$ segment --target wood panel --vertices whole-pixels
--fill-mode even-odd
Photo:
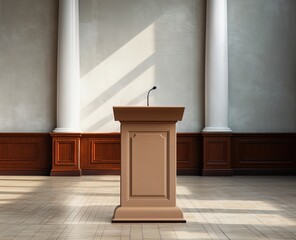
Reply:
[[[120,174],[120,161],[121,157],[120,151],[121,153],[120,144],[120,134],[118,133],[101,134],[97,133],[95,134],[87,133],[82,135],[81,142],[81,147],[80,151],[81,155],[80,157],[81,163],[82,174],[86,175],[91,174]]]
[[[203,147],[204,151],[203,160],[203,175],[232,175],[231,164],[231,133],[203,133]]]
[[[177,174],[180,175],[198,175],[202,173],[203,158],[202,135],[199,133],[177,133]]]
[[[249,173],[249,174],[264,173],[291,173],[296,172],[296,134],[281,133],[267,134],[254,134],[247,133],[243,134],[233,134],[232,139],[232,167],[236,174]]]
[[[19,174],[26,175],[48,175],[50,171],[51,167],[51,139],[49,133],[0,133],[0,174],[5,175]]]
[[[52,165],[51,176],[61,176],[70,175],[72,176],[81,175],[80,162],[80,141],[81,133],[51,133],[52,141]]]
[[[112,133],[106,134],[94,133],[96,134],[88,133],[82,134],[81,143],[81,164],[82,174],[120,174],[120,133]],[[202,167],[202,136],[198,133],[177,133],[177,173],[181,175],[197,175],[201,173]]]
[[[238,133],[232,133],[230,137],[231,161],[230,168],[236,174],[296,174],[296,133],[270,133],[266,134]],[[49,175],[52,164],[52,145],[51,138],[49,133],[0,133],[0,174],[6,174]],[[69,138],[59,142],[60,152],[56,162],[57,165],[69,166],[75,162],[73,152],[77,151],[77,164],[80,156],[80,167],[82,170],[82,174],[120,174],[120,133],[112,133],[108,134],[100,133],[83,133],[80,138],[80,154],[79,156],[79,147],[74,150],[75,146]],[[226,152],[228,141],[222,138],[216,139],[212,137],[203,141],[203,136],[199,133],[177,133],[177,173],[181,175],[195,175],[200,174],[202,170],[208,175],[226,175],[230,172],[223,172],[223,166],[227,168],[228,164],[227,160],[228,156]],[[207,143],[208,147],[203,150],[203,143]],[[202,162],[205,156],[205,163]]]

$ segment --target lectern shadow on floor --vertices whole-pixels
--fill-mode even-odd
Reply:
[[[176,122],[182,120],[184,107],[113,107],[115,120],[121,122],[121,167],[120,190],[120,205],[115,210],[112,222],[186,222],[183,216],[182,210],[176,206]]]

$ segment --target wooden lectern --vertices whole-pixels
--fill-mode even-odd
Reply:
[[[120,205],[115,210],[112,222],[186,222],[183,216],[182,210],[176,206],[176,122],[182,120],[184,107],[113,107],[115,120],[121,122],[121,162]]]

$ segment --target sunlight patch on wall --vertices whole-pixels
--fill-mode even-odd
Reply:
[[[146,98],[145,97],[146,92],[154,85],[155,79],[155,55],[155,25],[151,24],[136,36],[119,49],[112,54],[108,58],[93,69],[81,79],[81,122],[82,130],[88,132],[102,132],[119,131],[119,124],[113,120],[113,106],[138,105],[145,105]]]

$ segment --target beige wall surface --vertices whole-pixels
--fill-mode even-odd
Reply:
[[[229,53],[229,124],[232,130],[238,132],[296,132],[296,66],[296,0],[228,0]]]
[[[200,132],[204,123],[204,47],[205,25],[205,0],[199,0],[100,0],[85,0],[80,2],[80,14],[81,88],[81,125],[84,132],[100,132],[119,131],[119,124],[113,120],[112,106],[139,105],[146,105],[146,92],[156,84],[157,90],[151,93],[151,105],[162,106],[186,106],[183,122],[178,123],[178,131],[185,132]]]
[[[58,0],[0,0],[0,103],[0,131],[5,132],[49,132],[55,127],[56,105],[56,65],[57,31],[57,18]]]
[[[183,121],[178,124],[178,132],[200,132],[204,126],[204,61],[206,0],[80,0],[81,121],[82,130],[86,132],[100,132],[119,131],[119,124],[113,120],[112,105],[146,105],[146,91],[155,85],[159,88],[151,94],[151,105],[173,105],[186,107]],[[296,132],[296,44],[296,0],[228,0],[229,54],[229,124],[234,132]],[[58,0],[0,0],[0,132],[51,132],[56,126],[56,71]]]

